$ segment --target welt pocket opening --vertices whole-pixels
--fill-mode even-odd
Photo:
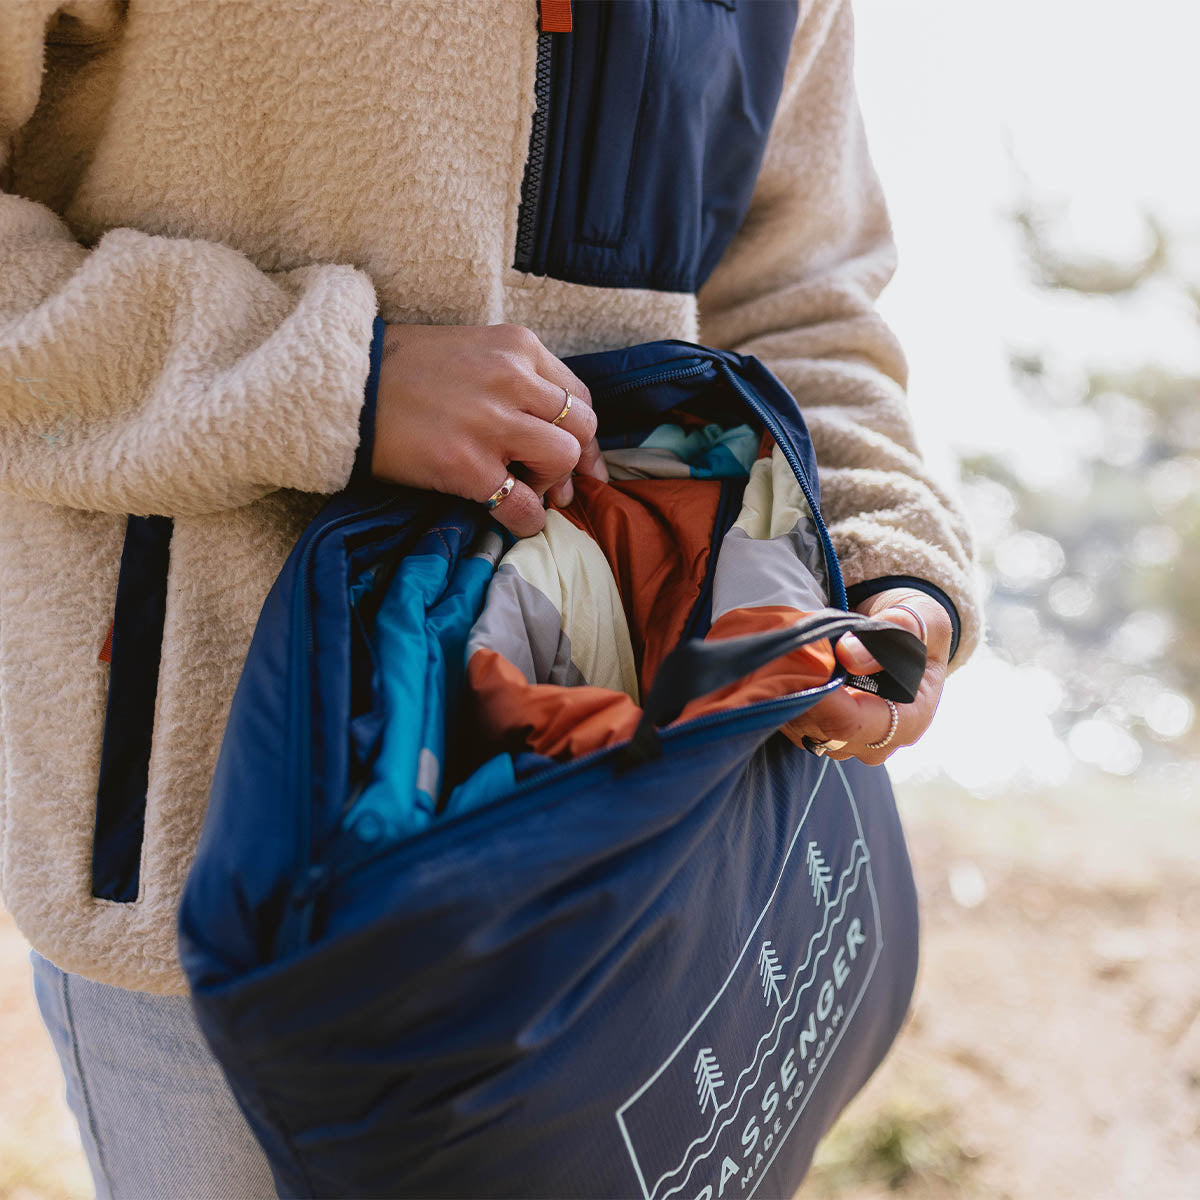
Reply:
[[[92,894],[97,898],[127,903],[138,899],[149,768],[165,615],[169,552],[173,523],[168,517],[128,517],[111,634],[110,674],[97,794],[92,865]]]

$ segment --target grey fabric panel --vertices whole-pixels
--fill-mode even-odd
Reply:
[[[742,529],[732,528],[722,540],[713,581],[713,621],[736,608],[778,605],[811,611],[829,606],[826,566],[820,540],[812,521],[803,521],[786,535],[766,540],[752,539]]]
[[[571,644],[562,629],[560,614],[545,594],[526,581],[510,566],[502,565],[490,583],[485,607],[470,636],[467,651],[468,659],[477,649],[487,648],[500,654],[520,670],[528,682],[566,686],[579,686],[587,682],[571,660]]]
[[[504,544],[499,534],[491,530],[486,530],[476,541],[470,552],[470,557],[483,559],[489,562],[494,566],[498,565],[504,553]]]
[[[628,480],[658,478],[691,478],[691,467],[672,452],[664,449],[645,449],[640,446],[628,449],[608,451],[603,456],[611,478],[617,480]]]

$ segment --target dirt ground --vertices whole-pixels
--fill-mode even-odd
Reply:
[[[827,1139],[801,1196],[815,1200],[861,1200],[894,1195],[922,1200],[1099,1200],[1200,1200],[1200,889],[1194,884],[1200,858],[1200,804],[1184,778],[1171,783],[1083,784],[1059,793],[981,800],[947,788],[906,788],[901,798],[922,896],[924,927],[921,974],[913,1014],[893,1053]],[[0,913],[0,1196],[6,1200],[64,1200],[91,1194],[76,1135],[62,1100],[57,1066],[31,1002],[23,941]]]
[[[859,1200],[897,1194],[919,1198],[1190,1200],[1200,1197],[1200,888],[1200,806],[1189,787],[1094,783],[1052,795],[982,801],[948,789],[905,793],[903,807],[923,903],[922,965],[911,1020],[888,1060],[827,1137],[802,1196]]]

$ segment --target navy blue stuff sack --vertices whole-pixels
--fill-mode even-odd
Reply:
[[[917,914],[910,867],[886,771],[814,756],[778,731],[844,680],[829,641],[852,628],[885,666],[880,693],[910,700],[923,672],[924,646],[899,628],[846,613],[844,585],[820,515],[812,448],[795,400],[756,360],[679,342],[659,342],[570,360],[592,391],[613,484],[588,484],[539,539],[506,540],[479,505],[377,485],[334,496],[301,537],[264,605],[230,714],[202,839],[181,907],[181,950],[199,1021],[269,1159],[283,1197],[619,1197],[696,1200],[791,1196],[821,1136],[886,1054],[906,1014],[917,964]]]

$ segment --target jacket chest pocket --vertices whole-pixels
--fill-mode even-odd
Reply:
[[[780,92],[797,8],[792,0],[574,0],[572,32],[539,34],[535,113],[519,213],[514,264],[519,270],[585,284],[694,292],[711,270],[746,213]]]

